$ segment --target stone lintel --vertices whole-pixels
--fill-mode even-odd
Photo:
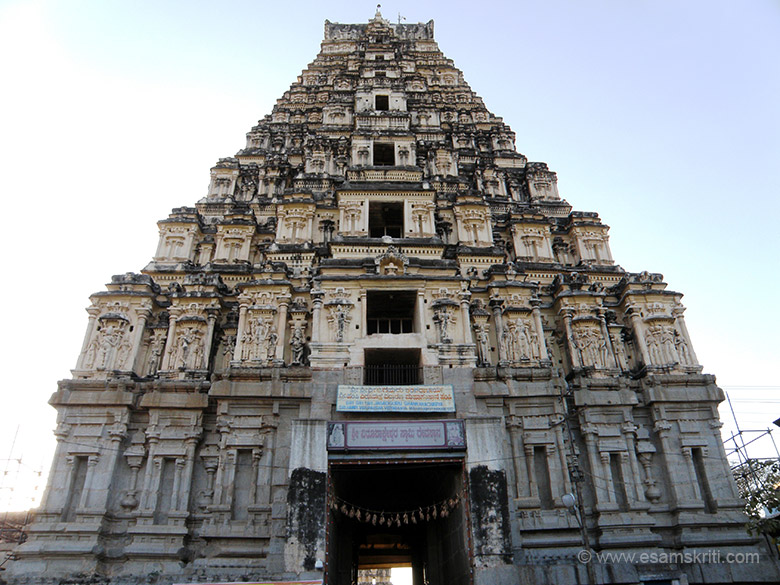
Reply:
[[[140,406],[144,408],[174,408],[197,409],[205,409],[208,405],[208,395],[199,393],[179,393],[152,391],[143,396],[140,402]]]

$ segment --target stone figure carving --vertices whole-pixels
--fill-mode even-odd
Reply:
[[[345,436],[343,427],[343,423],[334,423],[331,429],[328,439],[328,446],[333,447],[343,447],[345,444]]]
[[[662,365],[671,364],[676,362],[676,351],[670,353],[670,349],[674,350],[674,345],[673,340],[665,325],[654,325],[649,327],[646,333],[646,339],[649,356],[652,363],[656,365]]]
[[[128,336],[123,334],[118,347],[114,365],[114,369],[123,370],[127,369],[132,365],[128,363],[132,349],[132,343]]]
[[[188,327],[179,333],[176,345],[176,351],[174,363],[179,365],[178,367],[190,369],[199,369],[202,365],[202,360],[204,352],[204,342],[201,331],[196,327]]]
[[[522,360],[528,360],[535,356],[533,352],[530,331],[528,324],[522,320],[518,320],[516,332],[517,336],[517,341],[518,357]]]
[[[241,192],[241,200],[247,201],[251,200],[257,191],[257,182],[254,176],[250,175],[246,175],[242,177]]]
[[[538,338],[525,319],[519,318],[518,319],[509,321],[504,332],[504,336],[505,354],[507,361],[514,362],[528,361],[532,360],[539,359],[538,344]]]
[[[449,325],[454,322],[454,317],[449,306],[447,305],[442,305],[435,308],[435,313],[433,319],[438,329],[439,341],[441,343],[452,343],[449,333]]]
[[[479,365],[488,365],[490,362],[490,353],[488,327],[486,323],[479,325],[474,325],[474,329],[476,334],[478,359]]]
[[[236,335],[226,335],[223,344],[222,349],[222,353],[223,367],[228,365],[232,361],[235,348],[236,339]]]
[[[305,339],[303,331],[303,323],[296,322],[293,326],[293,332],[291,338],[290,344],[292,352],[292,365],[302,365],[303,363],[305,346]]]
[[[517,350],[517,332],[516,334],[517,325],[513,322],[509,322],[504,330],[503,334],[505,350],[505,356],[508,362],[513,362],[518,361],[517,358],[518,351]]]
[[[267,360],[271,361],[275,358],[276,348],[278,340],[278,335],[275,329],[271,329],[268,335],[267,342],[267,347],[266,354]]]
[[[646,333],[646,342],[651,362],[656,365],[667,365],[672,364],[691,365],[695,365],[693,361],[688,343],[680,333],[670,325],[654,325],[649,327]]]
[[[84,358],[83,367],[87,369],[105,370],[110,369],[123,369],[132,349],[132,342],[126,338],[125,331],[121,328],[110,324],[99,329],[89,345]]]
[[[597,331],[590,327],[586,327],[576,329],[572,332],[573,336],[574,347],[579,351],[582,365],[586,367],[605,367],[607,350],[605,340]]]
[[[242,361],[251,359],[255,341],[255,337],[253,332],[255,327],[255,323],[250,323],[249,330],[244,332],[242,340],[241,355],[240,357]]]
[[[335,340],[340,343],[344,341],[345,334],[347,325],[350,320],[349,312],[352,306],[340,304],[338,305],[334,305],[329,307],[330,314],[328,320],[334,333]]]
[[[241,359],[246,360],[263,361],[273,358],[278,337],[276,330],[272,327],[271,320],[267,318],[260,318],[250,320],[248,330],[244,332]]]
[[[90,369],[94,366],[97,355],[99,344],[99,337],[94,337],[91,341],[86,352],[83,367],[86,369]]]
[[[109,365],[114,349],[119,342],[119,334],[115,327],[109,326],[100,331],[99,345],[98,347],[96,369],[101,370],[106,369]]]
[[[146,374],[149,376],[155,375],[160,368],[161,362],[165,347],[166,335],[166,331],[156,331],[153,335],[149,355]]]
[[[628,362],[625,348],[625,344],[621,338],[623,336],[617,335],[619,336],[612,336],[612,345],[614,352],[615,360],[618,368],[624,371],[628,369]]]
[[[688,344],[684,337],[676,330],[674,332],[673,343],[680,363],[684,365],[695,365],[690,352]]]

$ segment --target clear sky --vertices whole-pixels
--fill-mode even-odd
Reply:
[[[780,203],[780,4],[774,0],[727,1],[719,0],[558,0],[476,3],[452,1],[383,3],[383,16],[396,22],[399,12],[409,23],[435,19],[436,40],[491,110],[514,128],[519,152],[558,171],[560,194],[578,210],[597,211],[610,229],[615,260],[627,270],[662,272],[671,289],[683,292],[688,325],[700,362],[730,392],[742,426],[765,428],[780,415],[780,383],[776,381],[780,235],[776,224]],[[23,480],[50,463],[55,412],[45,402],[74,365],[83,340],[90,294],[101,290],[112,275],[142,269],[157,248],[157,222],[174,207],[192,204],[206,194],[211,165],[243,147],[245,132],[266,113],[318,51],[324,20],[365,23],[376,11],[372,2],[168,1],[70,0],[66,2],[0,0],[0,157],[6,258],[2,284],[4,401],[0,416],[0,459],[22,457],[23,465],[0,461],[0,506],[26,507],[36,496]]]

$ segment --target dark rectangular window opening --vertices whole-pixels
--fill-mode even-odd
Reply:
[[[420,365],[420,349],[394,348],[392,349],[365,349],[364,385],[420,385],[423,378]]]
[[[368,335],[379,333],[389,333],[393,334],[412,333],[413,327],[416,299],[417,295],[416,291],[367,291],[367,307],[366,311]]]
[[[375,95],[375,109],[378,111],[389,111],[389,95]]]
[[[403,202],[369,201],[369,237],[378,237],[389,236],[395,238],[401,238],[403,233]]]
[[[395,166],[395,151],[394,144],[390,143],[374,143],[373,148],[373,166]]]

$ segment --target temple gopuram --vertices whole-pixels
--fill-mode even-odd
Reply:
[[[779,583],[780,575],[765,542],[745,532],[743,507],[722,446],[717,406],[725,396],[699,364],[684,319],[680,293],[668,290],[660,273],[627,271],[613,261],[607,227],[595,212],[576,211],[559,193],[555,171],[517,152],[514,132],[485,106],[434,40],[433,23],[392,24],[378,14],[366,24],[326,23],[320,52],[262,120],[248,131],[243,149],[215,164],[205,196],[159,221],[159,242],[152,259],[140,272],[117,275],[90,299],[85,339],[70,379],[60,381],[50,403],[58,410],[57,449],[43,502],[25,543],[17,548],[1,579],[16,584],[268,583],[384,584],[395,566],[411,568],[413,585]]]

